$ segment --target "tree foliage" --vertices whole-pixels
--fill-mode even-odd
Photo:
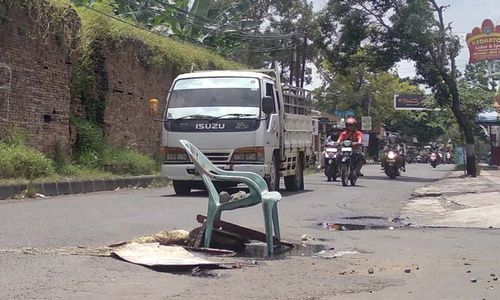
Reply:
[[[461,47],[459,38],[453,31],[451,24],[445,22],[445,12],[448,7],[438,4],[436,0],[331,0],[322,15],[320,44],[327,58],[331,59],[340,70],[353,64],[352,56],[362,48],[367,54],[365,62],[370,69],[388,69],[403,58],[415,61],[418,82],[427,85],[432,90],[436,103],[442,107],[450,109],[464,135],[467,146],[467,168],[470,175],[475,176],[474,135],[474,116],[483,105],[471,103],[472,99],[485,98],[475,96],[479,91],[476,87],[463,82],[457,69],[456,60]]]

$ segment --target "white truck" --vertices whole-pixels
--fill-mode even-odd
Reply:
[[[248,71],[212,71],[198,72],[179,75],[172,84],[168,97],[163,121],[162,152],[165,154],[161,172],[172,180],[176,194],[187,194],[194,188],[203,188],[202,179],[195,174],[195,169],[184,150],[180,146],[179,140],[184,139],[191,141],[198,148],[216,165],[222,169],[254,172],[265,178],[270,190],[279,190],[280,177],[284,178],[286,190],[296,191],[304,189],[304,169],[312,153],[312,143],[313,121],[311,115],[312,98],[308,90],[281,84],[278,70],[266,70]]]

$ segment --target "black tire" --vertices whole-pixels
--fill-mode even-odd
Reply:
[[[349,172],[347,164],[343,163],[341,166],[341,177],[342,185],[347,187],[348,183]]]
[[[333,172],[334,167],[333,169],[333,164],[329,164],[331,165],[328,165],[325,174],[326,172],[327,179],[328,181],[332,181],[333,177],[334,178],[333,174],[334,170]]]
[[[268,177],[266,181],[268,186],[268,190],[271,191],[277,191],[279,190],[280,180],[280,165],[278,157],[275,153],[273,156],[273,161],[272,159],[273,166],[271,166],[271,173],[273,177],[274,175],[274,180],[272,177]]]
[[[303,165],[304,167],[303,157],[299,155],[299,159],[296,163],[296,173],[295,175],[287,176],[284,178],[285,183],[285,187],[287,191],[296,191],[303,190],[304,188],[304,170]]]
[[[173,180],[173,184],[174,190],[177,195],[186,195],[190,194],[192,187],[192,185],[190,181],[187,181]]]
[[[397,173],[394,167],[390,167],[386,168],[386,175],[391,179],[395,179],[397,175]]]
[[[333,169],[333,177],[332,175],[333,181],[337,181],[337,178],[339,174],[338,165],[336,164],[334,164]]]
[[[351,165],[350,171],[351,175],[350,176],[350,182],[351,186],[355,186],[356,185],[357,177],[358,179],[356,172],[357,168],[353,168]]]

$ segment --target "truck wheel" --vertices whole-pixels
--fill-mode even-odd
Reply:
[[[266,180],[268,186],[268,190],[271,191],[277,191],[279,190],[280,180],[280,165],[279,160],[277,155],[273,155],[272,163],[270,173],[270,175]]]
[[[302,157],[300,157],[296,165],[296,173],[295,175],[287,176],[284,178],[285,182],[285,186],[287,191],[296,191],[303,190],[304,188],[304,174],[303,176],[304,169],[303,167],[304,165]]]
[[[182,181],[174,180],[173,183],[174,190],[177,195],[186,195],[190,194],[192,186],[190,181]]]

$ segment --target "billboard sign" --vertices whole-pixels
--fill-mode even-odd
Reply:
[[[424,104],[424,96],[422,95],[400,94],[402,95],[394,95],[394,108],[397,110],[425,110],[427,109]]]
[[[354,111],[350,109],[346,110],[342,110],[338,109],[336,111],[335,109],[334,115],[341,118],[345,118],[350,117],[355,115]]]
[[[475,63],[488,60],[500,60],[500,25],[495,26],[492,20],[486,18],[482,23],[481,28],[475,27],[471,33],[466,34],[466,40],[468,47],[470,56],[469,57],[469,63]]]

